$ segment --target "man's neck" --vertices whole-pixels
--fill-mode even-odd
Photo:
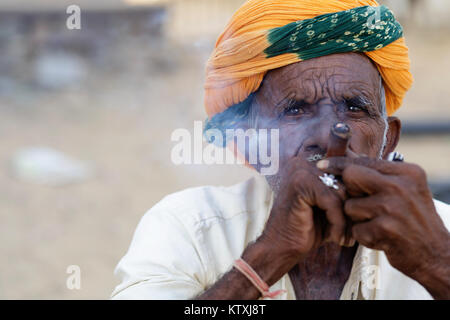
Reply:
[[[293,268],[289,273],[290,278],[293,285],[297,300],[336,300],[340,298],[344,286],[350,275],[354,257],[357,250],[357,245],[351,248],[341,247],[334,244],[326,244],[315,251],[310,253],[307,257]]]

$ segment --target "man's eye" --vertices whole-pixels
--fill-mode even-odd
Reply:
[[[354,97],[356,98],[345,99],[344,102],[348,111],[355,113],[367,112],[367,107],[369,104],[366,100],[365,98],[359,97]]]
[[[348,106],[349,111],[354,112],[359,112],[364,111],[364,109],[360,107],[356,106]]]
[[[299,115],[303,113],[303,111],[300,107],[296,106],[292,106],[287,108],[284,110],[284,115],[289,116],[295,116]]]

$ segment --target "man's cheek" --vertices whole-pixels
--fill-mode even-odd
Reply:
[[[352,133],[352,137],[350,142],[350,146],[353,151],[358,154],[363,155],[370,157],[378,157],[381,147],[382,149],[383,135],[382,131],[367,124],[359,123],[351,125]]]
[[[300,139],[301,138],[296,136],[298,135],[292,133],[292,134],[287,133],[280,130],[280,146],[279,150],[280,162],[287,161],[292,158],[296,156],[299,149],[302,143]]]

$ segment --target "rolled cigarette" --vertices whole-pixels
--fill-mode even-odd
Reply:
[[[339,122],[333,125],[330,131],[330,135],[328,144],[326,157],[339,157],[346,156],[350,138],[351,136],[351,132],[350,128],[347,124]],[[346,231],[341,240],[340,246],[352,247],[356,244],[351,235],[351,222],[347,221]],[[340,176],[336,178],[340,181]]]
[[[332,126],[330,133],[330,136],[328,145],[326,157],[338,157],[346,155],[347,149],[351,135],[351,131],[349,126],[344,123],[337,123]]]

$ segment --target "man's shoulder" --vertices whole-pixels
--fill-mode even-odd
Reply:
[[[146,216],[151,215],[161,215],[174,217],[178,220],[184,223],[196,223],[210,219],[230,219],[238,215],[258,211],[267,206],[271,199],[271,193],[266,182],[260,177],[253,177],[247,180],[231,186],[205,186],[189,188],[184,190],[167,195],[146,213]]]

